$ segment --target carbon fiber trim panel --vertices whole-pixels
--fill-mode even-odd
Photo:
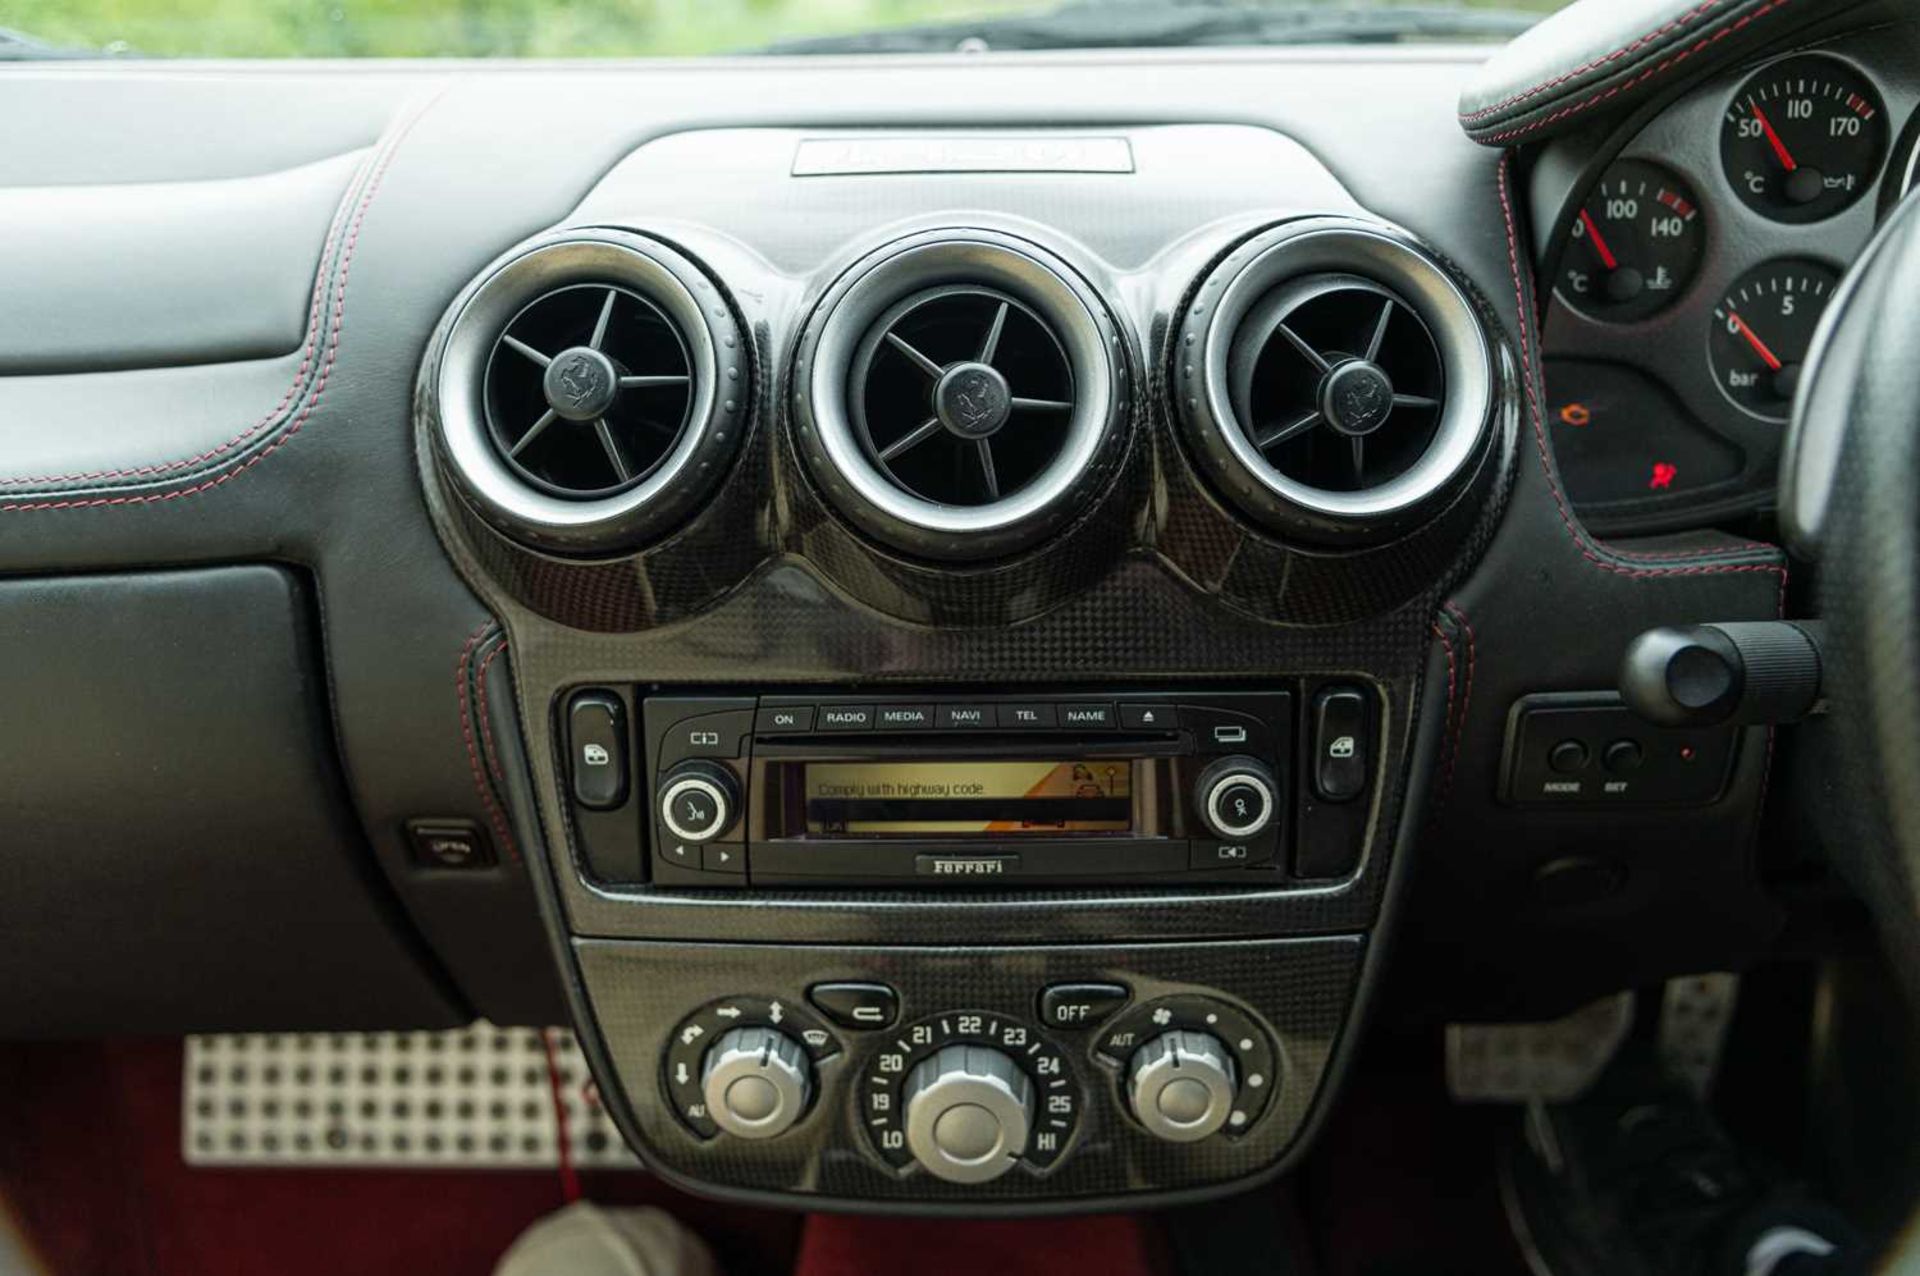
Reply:
[[[1274,217],[1353,208],[1322,166],[1266,130],[1198,128],[1139,132],[1205,145],[1244,164],[1266,214],[1241,206],[1246,190],[1222,194],[1238,212],[1147,185],[1122,226],[1069,181],[1000,187],[1003,216],[965,219],[1035,240],[1060,255],[1112,306],[1126,359],[1149,373],[1131,378],[1130,441],[1117,478],[1074,524],[1026,555],[975,568],[938,567],[880,549],[830,508],[792,451],[785,372],[758,378],[755,423],[734,472],[711,505],[670,538],[614,562],[574,562],[517,549],[478,524],[427,466],[428,497],[456,560],[514,637],[516,677],[546,832],[576,870],[558,873],[571,930],[591,936],[831,943],[1024,943],[1044,915],[1050,937],[1085,940],[1336,933],[1372,925],[1385,879],[1385,847],[1398,822],[1432,616],[1497,527],[1512,473],[1518,418],[1513,358],[1496,347],[1498,391],[1485,445],[1454,500],[1421,530],[1387,546],[1346,554],[1311,552],[1256,533],[1225,509],[1176,442],[1166,392],[1171,324],[1208,268]],[[1350,881],[1289,890],[1063,891],[947,897],[925,892],[706,892],[655,887],[600,889],[584,878],[559,785],[560,750],[550,709],[562,689],[592,683],[709,686],[970,684],[984,690],[1100,682],[1213,683],[1281,675],[1362,676],[1380,687],[1386,715],[1380,748],[1386,784],[1372,796],[1363,869]],[[779,370],[823,290],[876,242],[956,222],[935,212],[940,187],[896,183],[847,240],[839,197],[829,187],[785,184],[782,176],[730,177],[750,188],[745,211],[706,204],[711,227],[673,221],[654,227],[728,286],[755,344],[754,367]],[[634,180],[657,146],[690,164],[686,139],[667,139],[636,152],[581,208],[603,219],[647,224]],[[764,134],[752,130],[709,137],[713,147],[766,148]],[[432,399],[422,395],[419,427],[431,430]],[[1502,325],[1476,296],[1491,334]]]
[[[1365,945],[1352,936],[1325,940],[1103,948],[911,949],[888,948],[795,950],[780,947],[581,941],[575,947],[600,1034],[619,1078],[615,1114],[655,1170],[682,1183],[722,1183],[751,1192],[795,1193],[807,1207],[921,1203],[1048,1202],[1229,1184],[1272,1168],[1288,1154],[1322,1090],[1327,1063],[1348,1011]],[[916,1170],[895,1171],[882,1162],[859,1123],[857,1080],[877,1055],[895,1049],[899,1032],[840,1032],[843,1050],[818,1064],[814,1104],[791,1131],[768,1141],[702,1140],[686,1129],[668,1101],[661,1066],[675,1025],[705,1002],[734,993],[804,1005],[806,987],[823,980],[883,981],[901,993],[901,1023],[960,1008],[1037,1024],[1036,1000],[1042,988],[1055,982],[1116,982],[1129,987],[1135,1005],[1177,993],[1208,993],[1252,1013],[1279,1045],[1278,1092],[1246,1134],[1179,1145],[1154,1139],[1125,1112],[1118,1072],[1093,1057],[1101,1032],[1034,1030],[1063,1053],[1082,1102],[1078,1127],[1060,1160],[1044,1172],[1022,1165],[990,1183],[958,1186]]]

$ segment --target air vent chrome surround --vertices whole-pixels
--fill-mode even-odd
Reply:
[[[538,547],[571,552],[610,551],[653,539],[694,513],[724,473],[746,427],[749,380],[741,331],[715,285],[679,252],[642,235],[595,229],[558,233],[514,250],[495,263],[455,302],[433,378],[436,445],[451,478],[482,516],[506,534]]]
[[[1122,443],[1125,363],[1112,319],[1086,283],[1066,265],[1032,243],[997,232],[971,229],[929,231],[885,246],[846,271],[820,300],[800,341],[793,381],[797,450],[827,499],[862,530],[896,549],[946,562],[978,560],[1026,549],[1086,510],[1090,498],[1110,477]]]
[[[1388,227],[1344,218],[1315,218],[1279,225],[1254,237],[1215,266],[1199,286],[1174,336],[1172,388],[1188,449],[1211,480],[1241,511],[1271,531],[1341,544],[1375,541],[1403,533],[1436,511],[1484,449],[1493,401],[1492,349],[1475,307],[1446,271],[1420,247]]]

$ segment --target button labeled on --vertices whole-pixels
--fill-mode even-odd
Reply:
[[[1054,985],[1042,991],[1039,1003],[1040,1019],[1049,1027],[1071,1030],[1090,1028],[1107,1018],[1125,1004],[1130,995],[1126,987],[1115,984],[1086,983]]]
[[[863,983],[824,983],[815,985],[808,990],[808,997],[812,1004],[836,1024],[849,1029],[882,1029],[894,1024],[899,1012],[899,1000],[896,992],[885,984]]]
[[[766,734],[804,732],[812,729],[815,710],[812,705],[780,705],[760,708],[755,720],[755,732]]]

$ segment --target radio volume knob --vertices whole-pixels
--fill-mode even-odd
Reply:
[[[1256,759],[1244,755],[1218,759],[1202,771],[1195,787],[1195,800],[1202,819],[1210,833],[1221,839],[1251,839],[1274,825],[1277,814],[1278,783],[1271,768]]]
[[[705,761],[688,761],[675,766],[663,777],[658,800],[658,814],[668,833],[684,842],[704,843],[722,836],[730,829],[738,817],[740,806],[739,784],[732,771],[718,764]]]
[[[1033,1113],[1032,1085],[1019,1065],[1002,1052],[979,1045],[948,1045],[913,1068],[906,1080],[906,1141],[916,1160],[933,1176],[955,1183],[983,1183],[1003,1175],[1025,1151]]]
[[[753,1140],[771,1138],[790,1128],[798,1119],[812,1096],[811,1068],[800,1046],[782,1033],[768,1027],[744,1027],[731,1030],[719,1038],[706,1054],[702,1072],[702,1091],[711,1120],[725,1132],[739,1138]]]
[[[1155,1039],[1135,1053],[1131,1064],[1128,1094],[1134,1115],[1149,1132],[1166,1141],[1182,1143],[1205,1139],[1226,1124],[1234,1104],[1236,1086],[1235,1069],[1224,1044],[1206,1033],[1173,1030]]]

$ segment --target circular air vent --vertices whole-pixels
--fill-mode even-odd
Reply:
[[[1117,445],[1121,376],[1112,324],[1098,302],[1070,270],[1031,245],[987,231],[926,234],[882,250],[848,272],[823,300],[805,334],[795,368],[800,453],[830,500],[868,533],[902,550],[947,560],[977,559],[1028,547],[1085,508],[1085,499],[1109,476]]]
[[[1188,308],[1176,342],[1174,387],[1186,436],[1200,465],[1238,507],[1271,530],[1345,541],[1375,539],[1405,531],[1452,491],[1484,439],[1491,401],[1491,356],[1484,332],[1466,296],[1427,254],[1382,227],[1317,219],[1278,227],[1250,241],[1211,271]]]
[[[531,486],[568,498],[596,498],[612,495],[644,480],[668,455],[685,426],[692,400],[691,363],[681,334],[653,302],[626,288],[582,283],[546,293],[527,305],[507,326],[494,346],[485,375],[487,421],[494,443],[509,465]]]
[[[724,471],[744,425],[745,380],[739,331],[713,284],[679,253],[644,237],[594,230],[541,241],[502,259],[456,303],[435,379],[440,449],[457,483],[482,514],[511,535],[544,547],[574,551],[626,547],[670,528],[695,510]]]

